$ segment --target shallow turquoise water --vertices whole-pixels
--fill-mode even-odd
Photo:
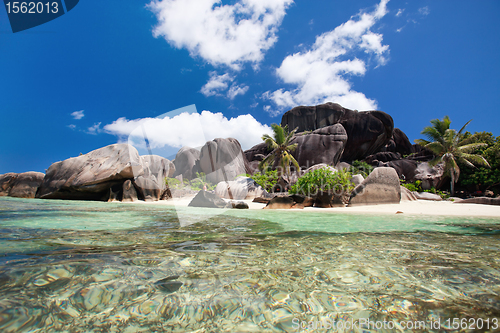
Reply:
[[[471,326],[476,319],[489,320],[490,331],[494,331],[494,321],[500,318],[500,274],[499,241],[500,219],[485,219],[384,215],[353,215],[319,212],[226,210],[196,209],[134,204],[0,198],[0,332],[104,332],[195,331],[199,332],[282,331],[343,331],[339,325],[334,330],[318,326],[322,323],[355,323],[354,331],[380,331],[372,324],[385,321],[396,324],[385,331],[414,331],[403,327],[406,322],[425,322],[427,331],[438,319],[443,328],[453,329],[453,318],[468,319]]]

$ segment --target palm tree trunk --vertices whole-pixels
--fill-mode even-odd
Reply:
[[[455,176],[453,168],[450,169],[451,179],[451,195],[454,196],[454,190],[455,180]]]

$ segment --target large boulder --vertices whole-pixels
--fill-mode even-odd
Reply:
[[[411,192],[415,195],[416,199],[421,200],[438,201],[442,201],[442,197],[440,195],[432,193],[426,192]]]
[[[348,139],[341,159],[346,161],[361,160],[366,157],[380,151],[389,141],[393,133],[394,125],[392,117],[386,113],[381,111],[370,111],[360,112],[345,109],[347,110],[340,122],[347,132]]]
[[[156,155],[146,156],[139,156],[138,152],[133,146],[126,144],[114,144],[95,150],[83,155],[55,163],[50,166],[37,192],[36,197],[50,199],[104,200],[121,200],[123,193],[123,185],[126,180],[131,180],[135,187],[140,199],[159,200],[163,192],[168,190],[163,178],[173,174],[173,164],[168,160]]]
[[[291,153],[297,161],[299,166],[307,168],[314,165],[323,163],[325,164],[334,165],[338,163],[342,155],[346,143],[348,139],[345,129],[339,124],[335,124],[330,126],[325,127],[315,130],[310,133],[301,133],[293,138],[290,143],[297,143],[297,149]]]
[[[393,134],[389,142],[382,150],[383,151],[391,152],[395,152],[400,154],[404,156],[404,155],[408,155],[414,152],[413,146],[404,132],[398,128],[394,128]]]
[[[403,179],[408,183],[416,181],[415,177],[417,173],[417,170],[419,162],[414,160],[402,159],[386,162],[379,162],[374,165],[381,167],[391,167],[395,169],[398,175],[399,179]]]
[[[252,179],[244,176],[240,176],[233,181],[223,181],[218,183],[215,190],[215,194],[221,198],[239,200],[249,200],[254,199],[258,197],[265,197],[270,195],[266,191]]]
[[[200,151],[196,149],[189,147],[185,146],[180,149],[177,153],[175,158],[173,162],[175,166],[175,172],[172,177],[180,176],[181,174],[183,178],[191,180],[197,177],[196,173],[201,171],[199,169],[198,163],[200,156]]]
[[[401,194],[401,201],[416,201],[417,199],[415,193],[409,190],[405,187],[404,186],[400,186]]]
[[[44,178],[44,174],[40,172],[27,172],[23,173],[8,173],[0,176],[0,196],[8,196],[22,198],[34,198],[38,188],[42,182]]]
[[[466,204],[469,203],[476,204],[495,205],[500,205],[500,197],[495,198],[483,197],[474,197],[476,198],[471,198],[458,201],[454,202],[457,203],[462,203]]]
[[[330,103],[332,102],[314,106],[298,106],[286,112],[282,117],[281,125],[283,126],[288,125],[289,131],[298,128],[297,132],[312,131],[324,127],[336,124],[340,122],[347,110],[337,103]]]
[[[281,123],[282,126],[288,125],[290,130],[298,127],[298,132],[307,131],[314,131],[320,128],[326,127],[337,124],[341,124],[344,128],[348,137],[343,154],[341,158],[347,161],[360,160],[379,151],[388,144],[393,136],[394,125],[392,117],[384,112],[380,111],[369,111],[359,112],[355,110],[349,110],[335,103],[327,103],[315,106],[302,106],[296,107],[288,111],[283,115]]]
[[[432,167],[426,162],[421,162],[417,167],[415,171],[414,180],[419,180],[422,182],[421,185],[423,189],[430,189],[433,187],[439,189],[443,185],[446,180],[445,172],[443,163],[438,164]]]
[[[214,184],[217,184],[222,181],[230,181],[235,179],[238,175],[250,173],[250,168],[239,143],[235,138],[228,138],[224,139],[220,138],[215,139],[207,142],[201,149],[199,164],[200,171],[206,175],[206,180]]]
[[[285,196],[279,196],[272,198],[263,209],[289,209],[293,208],[296,204],[292,197]]]
[[[232,208],[232,204],[227,202],[216,195],[210,192],[205,191],[201,190],[197,194],[187,206],[194,207],[219,208]]]
[[[354,188],[351,194],[348,206],[386,204],[399,203],[401,199],[401,192],[399,179],[397,173],[393,168],[385,167],[380,167],[374,169],[362,183]]]

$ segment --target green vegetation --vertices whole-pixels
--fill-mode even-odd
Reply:
[[[302,176],[298,180],[291,188],[289,192],[291,194],[300,194],[308,196],[313,196],[319,192],[328,192],[344,198],[349,196],[355,185],[351,181],[352,173],[346,169],[334,172],[326,168],[321,168],[309,172]]]
[[[207,181],[206,176],[203,172],[201,173],[196,173],[197,176],[198,177],[190,181],[186,179],[181,183],[181,181],[175,178],[165,178],[165,182],[170,189],[190,189],[195,191],[199,191],[203,189],[205,184],[207,190],[210,191],[215,190],[216,187],[217,186]]]
[[[463,139],[467,139],[475,143],[483,143],[489,145],[478,148],[477,152],[483,156],[487,160],[491,167],[489,168],[482,166],[475,168],[464,168],[462,174],[457,185],[462,188],[466,188],[474,190],[480,190],[482,191],[491,189],[497,196],[500,192],[499,190],[500,180],[500,136],[494,137],[490,132],[477,132],[473,134],[466,132]],[[461,169],[465,165],[459,161],[458,165]]]
[[[441,162],[444,162],[444,167],[451,178],[451,194],[454,195],[454,187],[460,176],[460,168],[458,162],[470,167],[474,167],[478,165],[489,167],[487,160],[482,155],[473,154],[477,149],[487,146],[487,143],[477,142],[473,142],[476,138],[472,136],[465,138],[463,132],[465,128],[472,120],[466,123],[458,132],[450,127],[451,121],[447,115],[442,120],[436,119],[431,120],[432,126],[425,127],[421,134],[425,135],[430,140],[417,139],[416,143],[421,145],[433,152],[436,157],[428,163],[433,166]]]
[[[406,181],[402,179],[400,179],[400,181],[401,185],[408,189],[410,191],[423,192],[421,185],[422,182],[419,180],[417,180],[413,183],[406,183]]]
[[[252,175],[242,175],[253,179],[259,185],[265,189],[266,191],[271,192],[272,188],[276,185],[279,179],[278,172],[278,170],[271,170],[267,169],[264,173],[260,172],[258,172]]]
[[[279,164],[278,173],[279,176],[284,175],[290,175],[290,164],[292,164],[296,167],[297,171],[301,171],[298,163],[290,153],[297,148],[297,144],[291,144],[291,140],[297,129],[297,128],[290,132],[288,132],[288,126],[283,127],[276,124],[272,124],[273,134],[274,138],[265,133],[262,137],[262,140],[267,144],[269,149],[273,151],[264,159],[260,162],[259,166],[260,170],[267,170],[270,166],[277,162]]]
[[[442,199],[450,198],[448,197],[450,196],[446,193],[436,189],[437,188],[431,187],[431,189],[424,190],[421,185],[423,183],[419,180],[417,180],[413,183],[406,183],[406,181],[400,178],[400,182],[402,186],[406,188],[410,191],[421,192],[426,192],[440,195]]]
[[[356,160],[352,162],[352,167],[351,165],[350,171],[353,175],[358,174],[360,174],[365,178],[373,171],[374,167],[367,163],[363,161]]]

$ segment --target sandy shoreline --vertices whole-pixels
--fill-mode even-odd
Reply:
[[[354,213],[357,214],[395,214],[398,212],[409,215],[456,216],[481,217],[500,217],[500,206],[476,204],[466,204],[454,203],[450,201],[438,201],[419,200],[415,201],[404,201],[399,204],[394,204],[372,205],[352,207],[320,208],[309,207],[302,209],[294,209],[288,211],[307,212],[336,212],[344,214]],[[194,196],[178,198],[152,202],[133,202],[146,204],[187,207]],[[252,200],[239,200],[246,202],[251,210],[262,209],[266,204],[252,202]]]

